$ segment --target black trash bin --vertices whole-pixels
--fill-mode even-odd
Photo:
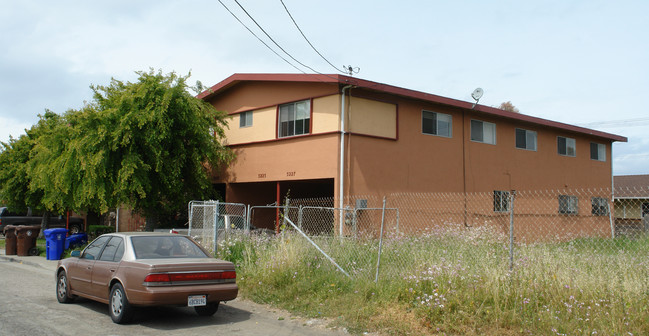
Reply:
[[[35,256],[39,254],[39,250],[36,246],[36,241],[38,236],[40,232],[41,227],[37,225],[32,226],[16,226],[17,246],[17,256]]]
[[[16,248],[16,226],[11,225],[7,225],[3,230],[3,233],[5,237],[5,254],[8,255],[16,255],[17,253]]]

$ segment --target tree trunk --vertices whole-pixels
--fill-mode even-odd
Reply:
[[[41,223],[41,229],[38,237],[39,239],[43,239],[44,237],[44,231],[49,228],[50,211],[45,211],[43,214],[43,215]]]
[[[155,227],[156,228],[158,220],[158,216],[156,215],[150,214],[146,216],[145,223],[145,231],[150,232],[154,231]]]

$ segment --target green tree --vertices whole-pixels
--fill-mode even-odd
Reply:
[[[79,166],[84,180],[74,186],[76,206],[96,204],[95,209],[106,211],[107,206],[129,205],[147,218],[147,230],[153,230],[160,215],[170,215],[186,207],[188,200],[217,197],[212,187],[210,170],[231,161],[232,152],[222,144],[226,122],[226,114],[215,110],[213,106],[196,98],[188,92],[187,78],[172,73],[167,75],[152,70],[148,72],[138,72],[139,78],[132,84],[113,79],[109,86],[93,86],[94,99],[84,110],[74,115],[79,120],[71,118],[72,128],[78,132],[71,137],[69,155],[77,151],[85,156]]]

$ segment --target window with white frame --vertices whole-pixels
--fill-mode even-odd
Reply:
[[[590,155],[592,160],[605,161],[606,161],[606,146],[603,144],[594,143],[590,143]]]
[[[516,144],[516,148],[528,150],[533,151],[537,151],[537,134],[535,131],[531,131],[523,129],[516,128],[515,131]]]
[[[253,121],[253,115],[252,111],[246,111],[248,112],[243,112],[239,114],[240,122],[240,128],[253,126],[252,125]]]
[[[591,198],[592,208],[592,215],[599,216],[605,216],[609,214],[608,200],[606,198],[598,197],[593,197]]]
[[[562,214],[578,214],[578,198],[577,196],[569,195],[559,195],[559,213]]]
[[[563,137],[559,136],[557,138],[558,150],[558,154],[565,156],[569,156],[573,157],[576,156],[576,143],[575,139],[571,138]]]
[[[490,144],[496,144],[496,125],[493,123],[475,120],[471,120],[471,140],[474,141]]]
[[[494,209],[495,212],[508,212],[510,209],[510,192],[508,191],[499,191],[495,190],[493,195],[493,199]]]
[[[279,106],[278,137],[287,137],[305,134],[310,134],[310,100],[301,101],[285,104]]]
[[[422,133],[440,136],[448,137],[452,137],[452,116],[447,114],[440,113],[423,110],[422,113]]]

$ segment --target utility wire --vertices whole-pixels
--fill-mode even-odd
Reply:
[[[218,0],[225,9],[242,25],[254,36],[263,44],[276,55],[294,68],[299,71],[306,74],[306,72],[299,68],[282,56],[272,48],[258,36],[245,24],[220,0]]]
[[[316,73],[323,75],[323,74],[304,64],[298,60],[285,50],[264,30],[261,26],[248,12],[239,2],[238,0],[234,0],[237,4],[245,13],[257,26],[276,46],[293,60],[304,67]],[[221,2],[221,0],[218,1]]]
[[[332,67],[337,71],[342,72],[340,73],[346,74],[345,70],[341,70],[335,66],[317,50],[305,35],[295,20],[285,4],[283,0],[280,0],[285,10],[298,30],[306,41],[316,53]]]

